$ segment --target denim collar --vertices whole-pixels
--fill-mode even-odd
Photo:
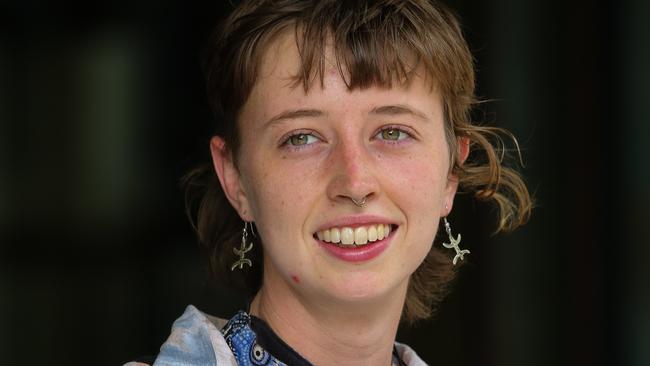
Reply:
[[[256,344],[256,336],[250,328],[250,320],[245,312],[240,312],[229,321],[217,318],[203,313],[190,304],[181,317],[174,322],[171,334],[167,340],[162,346],[153,366],[180,365],[223,366],[254,365],[284,365]],[[409,346],[395,342],[395,346],[400,357],[407,366],[427,366]]]

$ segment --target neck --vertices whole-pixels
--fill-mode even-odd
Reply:
[[[391,365],[393,348],[406,293],[407,283],[382,298],[364,302],[346,302],[323,299],[309,299],[299,294],[285,282],[276,278],[272,279],[265,273],[264,284],[274,283],[273,288],[262,287],[251,304],[251,313],[266,321],[276,334],[312,364],[321,365]]]

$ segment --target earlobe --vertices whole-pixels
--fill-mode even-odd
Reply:
[[[225,146],[225,142],[220,136],[213,136],[210,142],[210,148],[213,165],[224,193],[231,204],[239,214],[243,221],[254,221],[251,216],[245,193],[241,187],[240,176],[239,172],[235,166],[233,159],[230,152]]]

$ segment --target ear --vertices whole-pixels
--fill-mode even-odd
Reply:
[[[458,154],[460,165],[461,165],[465,162],[468,157],[470,148],[470,141],[468,137],[463,136],[457,138],[458,146]]]
[[[458,177],[452,174],[451,174],[448,179],[443,207],[441,207],[441,217],[445,217],[451,212],[453,205],[454,197],[456,193],[458,186]],[[457,137],[457,146],[458,150],[457,155],[460,166],[465,162],[468,157],[469,153],[470,141],[468,137],[461,136],[463,137]]]
[[[245,191],[244,191],[240,177],[240,174],[234,163],[231,153],[226,149],[224,140],[218,136],[213,136],[210,142],[210,147],[213,164],[223,190],[230,203],[244,221],[254,221],[251,212]]]

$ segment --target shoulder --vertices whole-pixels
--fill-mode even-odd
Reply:
[[[408,366],[428,366],[417,354],[413,349],[408,346],[408,345],[396,342],[395,345],[396,348],[401,360]]]
[[[203,365],[208,366],[237,365],[236,361],[220,330],[225,325],[227,321],[203,313],[190,304],[181,316],[173,323],[171,333],[167,340],[162,345],[153,365],[157,366],[168,365]],[[146,366],[146,363],[130,362],[123,366]]]

